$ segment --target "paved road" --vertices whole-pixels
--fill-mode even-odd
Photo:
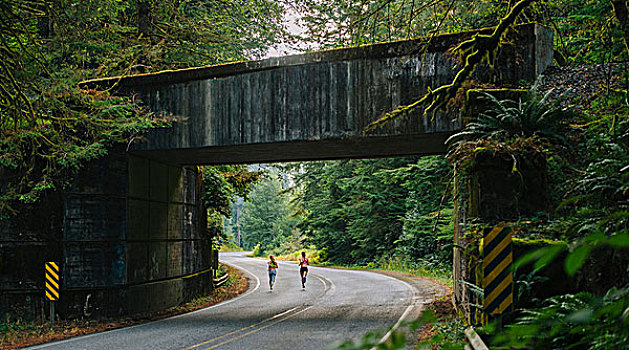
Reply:
[[[301,288],[297,263],[280,262],[276,285],[273,290],[269,291],[265,260],[244,257],[242,253],[221,253],[221,260],[244,271],[250,279],[250,288],[243,295],[208,308],[150,323],[37,346],[32,349],[183,349],[194,350],[229,349],[320,349],[349,338],[358,339],[367,331],[383,329],[416,312],[419,306],[416,289],[405,282],[385,275],[363,271],[343,270],[311,267],[305,290]]]

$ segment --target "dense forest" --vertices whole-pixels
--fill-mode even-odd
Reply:
[[[263,180],[255,185],[237,218],[244,249],[256,249],[257,254],[289,254],[301,248],[310,248],[320,261],[339,264],[379,266],[392,263],[413,266],[421,262],[423,267],[446,269],[452,258],[452,198],[449,192],[452,179],[452,168],[443,157],[425,157],[421,158],[391,158],[282,164],[268,169]],[[235,224],[233,217],[226,227],[226,233],[233,241]]]
[[[510,326],[494,339],[495,344],[507,347],[603,349],[624,348],[629,340],[629,117],[629,1],[623,0],[375,0],[308,0],[90,1],[0,0],[0,221],[16,216],[43,197],[64,189],[89,161],[106,156],[113,145],[127,145],[150,128],[170,126],[177,118],[153,113],[133,97],[115,96],[106,91],[80,90],[77,83],[85,79],[175,69],[263,58],[271,48],[280,44],[296,48],[327,49],[491,27],[496,28],[491,36],[478,36],[458,48],[465,64],[453,84],[433,89],[417,103],[390,112],[380,122],[385,123],[417,108],[426,112],[454,106],[461,91],[476,87],[469,74],[478,63],[489,63],[505,32],[515,24],[538,22],[554,30],[555,81],[541,81],[535,86],[517,86],[530,92],[524,97],[510,100],[486,96],[488,108],[450,140],[448,157],[399,158],[282,164],[258,169],[239,166],[204,167],[205,201],[213,229],[225,231],[217,245],[242,234],[241,246],[265,254],[285,254],[309,248],[324,263],[382,266],[392,262],[445,272],[452,260],[454,199],[453,164],[472,164],[481,154],[501,154],[513,159],[541,157],[547,169],[549,209],[521,219],[520,239],[560,242],[530,251],[518,264],[533,266],[531,273],[515,282],[523,299],[541,278],[534,275],[549,263],[564,266],[565,273],[579,280],[579,289],[541,299],[531,298],[514,313]],[[298,34],[288,30],[285,19],[288,15],[304,29]],[[568,91],[560,96],[551,88],[559,86]]]

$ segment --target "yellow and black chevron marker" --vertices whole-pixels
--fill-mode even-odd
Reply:
[[[513,302],[513,284],[512,265],[513,261],[512,244],[512,231],[510,227],[506,227],[501,225],[491,228],[486,228],[483,233],[483,260],[482,264],[483,270],[484,305],[484,310],[487,315],[498,315],[512,310]]]
[[[57,301],[59,298],[59,267],[57,263],[53,262],[45,262],[45,291],[46,299],[50,301]]]

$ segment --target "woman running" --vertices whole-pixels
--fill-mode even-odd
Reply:
[[[277,273],[278,265],[273,256],[274,255],[269,255],[270,261],[268,262],[268,266],[269,282],[270,290],[272,290],[275,282],[275,280]]]
[[[306,257],[305,251],[302,251],[301,256],[302,254],[302,258],[299,259],[300,270],[300,274],[302,279],[302,288],[305,288],[306,278],[306,277],[308,273],[308,264],[309,266],[308,260]]]

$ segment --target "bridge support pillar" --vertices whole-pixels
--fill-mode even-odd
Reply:
[[[483,252],[483,241],[487,241],[491,238],[510,239],[512,234],[508,228],[508,237],[496,236],[496,232],[501,231],[506,226],[505,222],[520,220],[547,210],[550,200],[548,193],[546,161],[545,156],[534,150],[523,150],[518,155],[491,151],[479,152],[460,162],[455,165],[455,198],[454,237],[455,243],[453,268],[454,288],[454,303],[461,314],[473,325],[480,324],[495,315],[487,315],[482,305],[488,296],[483,292],[487,289],[488,279],[496,279],[495,274],[485,276],[486,266],[489,262],[483,263],[483,255],[488,255],[487,251]],[[500,249],[512,249],[510,244],[502,242]],[[506,284],[512,276],[501,276]],[[509,310],[511,308],[499,308],[500,312]],[[497,258],[491,254],[490,259]],[[495,299],[495,295],[490,296]]]
[[[24,319],[42,318],[44,313],[44,284],[42,267],[46,261],[58,261],[61,265],[60,297],[57,312],[63,319],[90,318],[148,312],[167,308],[209,292],[212,287],[212,240],[207,231],[206,212],[201,203],[201,178],[196,167],[169,164],[130,154],[121,146],[112,148],[106,157],[91,162],[78,174],[69,188],[49,193],[36,206],[23,212],[21,216],[0,222],[0,315]]]

